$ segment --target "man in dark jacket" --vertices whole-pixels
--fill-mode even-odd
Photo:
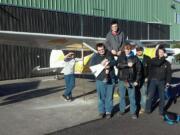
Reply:
[[[122,47],[124,42],[124,34],[121,30],[120,32],[120,29],[118,25],[118,22],[114,20],[114,21],[111,22],[111,29],[106,36],[106,40],[105,44],[107,49],[114,55],[115,55],[115,56],[120,54],[121,52]]]
[[[130,112],[132,115],[132,119],[137,119],[136,111],[137,107],[136,108],[135,93],[135,86],[137,86],[140,81],[141,75],[140,77],[141,69],[141,65],[139,60],[138,59],[131,50],[131,45],[127,44],[125,46],[124,44],[124,49],[120,56],[118,57],[117,64],[118,69],[119,73],[118,72],[119,83],[120,101],[119,107],[120,111],[120,113],[118,114],[123,115],[125,112],[126,103],[125,101],[126,89],[128,90],[128,94],[130,102]]]
[[[164,103],[165,105],[164,92],[166,86],[167,88],[170,84],[171,78],[171,66],[169,62],[165,59],[165,49],[161,47],[162,48],[158,48],[157,52],[157,56],[151,60],[151,64],[150,71],[149,80],[148,95],[147,99],[146,112],[149,113],[151,112],[151,109],[152,99],[155,93],[156,89],[158,90],[159,95],[160,99],[159,108],[159,114],[162,116],[164,113]]]
[[[140,102],[141,108],[139,112],[140,114],[144,113],[146,105],[147,94],[148,78],[150,65],[151,59],[150,57],[144,54],[143,55],[144,49],[143,47],[136,47],[136,55],[140,61],[141,63],[141,79],[139,85],[135,88],[137,88],[137,92],[136,90],[137,94],[140,90],[140,94],[141,96],[136,98],[139,99],[136,101],[139,101],[140,98]],[[139,96],[139,94],[136,95]]]
[[[105,68],[96,78],[96,86],[98,97],[98,108],[100,117],[104,118],[103,117],[105,116],[107,118],[111,118],[111,116],[113,105],[113,95],[114,79],[113,81],[114,75],[114,69],[113,67],[116,63],[113,56],[110,52],[105,49],[105,45],[101,43],[100,43],[96,45],[97,52],[98,53],[93,55],[90,62],[90,66],[101,64],[105,66]],[[109,77],[107,82],[106,76],[107,78],[107,74],[106,71],[108,70]]]

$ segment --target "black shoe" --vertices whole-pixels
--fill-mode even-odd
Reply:
[[[111,118],[111,114],[107,113],[109,114],[106,114],[106,119],[110,119]]]
[[[67,101],[67,97],[63,94],[62,96],[65,101]]]

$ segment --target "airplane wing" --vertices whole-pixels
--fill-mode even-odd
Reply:
[[[89,49],[93,51],[95,51],[94,50],[96,43],[103,42],[105,41],[105,38],[86,37],[82,36],[73,36],[65,35],[51,34],[37,33],[23,32],[5,31],[0,31],[0,44],[17,45],[32,47],[42,48],[57,49],[61,50],[63,49],[70,50],[87,49],[87,50]],[[87,43],[82,45],[83,41],[85,43]]]

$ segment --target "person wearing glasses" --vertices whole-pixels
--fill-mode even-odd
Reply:
[[[90,66],[92,66],[100,64],[105,67],[104,68],[103,71],[97,76],[95,76],[96,82],[96,86],[98,98],[98,106],[99,116],[102,118],[106,117],[108,119],[112,117],[113,101],[114,79],[113,81],[114,76],[114,70],[113,66],[117,64],[116,63],[112,54],[107,50],[106,49],[104,44],[102,43],[98,43],[96,46],[97,52],[92,57],[90,62]],[[108,76],[108,81],[107,78],[107,73],[109,77]]]

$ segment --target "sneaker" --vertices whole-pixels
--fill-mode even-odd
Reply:
[[[145,111],[143,108],[139,111],[139,114],[143,114]]]
[[[65,101],[67,101],[67,97],[63,94],[62,96]]]
[[[135,114],[134,114],[130,117],[133,119],[137,119],[137,115]]]
[[[62,96],[65,101],[71,101],[72,100],[69,96],[65,96],[64,93]]]

